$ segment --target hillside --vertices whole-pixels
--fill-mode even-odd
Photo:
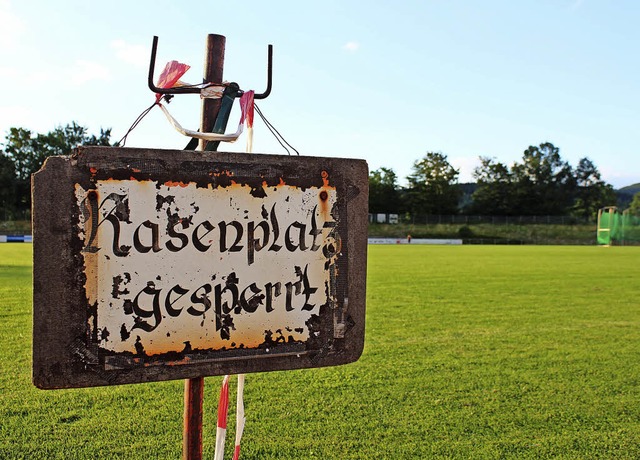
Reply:
[[[640,191],[640,183],[633,184],[623,187],[615,191],[617,199],[615,205],[621,209],[625,209],[629,207],[634,195]],[[472,203],[472,196],[478,186],[477,183],[459,183],[460,187],[462,191],[461,198],[459,205],[459,209],[463,209]]]
[[[623,187],[617,190],[616,191],[617,201],[617,205],[619,209],[624,209],[628,208],[632,200],[634,195],[640,191],[640,183],[636,183],[628,186]]]
[[[637,183],[632,185],[626,186],[618,190],[617,191],[617,192],[631,195],[632,196],[639,192],[640,192],[640,183]]]

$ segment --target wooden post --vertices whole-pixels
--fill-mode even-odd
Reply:
[[[185,380],[184,399],[184,417],[183,440],[183,460],[202,460],[202,430],[204,383],[204,377],[198,377]]]
[[[202,437],[203,413],[204,378],[198,377],[185,380],[184,401],[183,456],[183,460],[202,460]],[[213,34],[207,35],[204,69],[204,80],[208,82],[219,83],[223,81],[223,75],[225,44],[226,40],[224,36]],[[202,99],[200,132],[212,132],[220,107],[220,99]],[[200,140],[198,150],[204,150],[207,141]]]
[[[204,74],[203,78],[206,82],[221,83],[223,80],[223,73],[225,49],[226,37],[214,34],[209,34],[207,38],[205,57]],[[202,102],[200,132],[212,132],[221,104],[221,99],[210,99],[204,98]],[[207,141],[200,140],[199,145],[199,150],[204,150]]]

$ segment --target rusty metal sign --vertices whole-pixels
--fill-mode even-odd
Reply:
[[[357,360],[363,349],[367,231],[368,172],[364,160],[229,153],[85,147],[69,157],[51,157],[33,178],[34,270],[34,312],[33,381],[39,388],[63,388],[143,382],[204,376],[337,365]]]

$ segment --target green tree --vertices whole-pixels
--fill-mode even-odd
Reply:
[[[395,213],[399,212],[400,203],[399,202],[399,189],[397,183],[397,177],[394,171],[389,168],[382,167],[369,172],[369,212],[374,213]]]
[[[15,218],[14,214],[16,197],[15,182],[16,173],[15,172],[15,165],[7,155],[0,151],[0,219],[7,220]]]
[[[458,203],[461,195],[461,191],[457,181],[459,173],[448,161],[447,156],[439,152],[428,152],[422,159],[414,162],[412,174],[407,177],[408,185],[406,192],[406,206],[413,215],[424,214],[440,215],[445,214],[454,214],[458,212]]]
[[[616,202],[616,195],[612,186],[602,181],[600,173],[595,165],[592,161],[585,157],[580,160],[574,172],[576,184],[575,197],[572,212],[575,215],[587,219],[592,219],[596,217],[599,209],[606,206],[613,206]]]
[[[45,134],[35,134],[28,129],[11,127],[6,136],[3,150],[0,154],[0,174],[3,180],[0,186],[0,204],[4,207],[5,213],[21,213],[30,210],[31,203],[30,182],[31,175],[39,170],[47,157],[53,155],[69,155],[77,145],[97,145],[108,146],[110,141],[111,129],[101,130],[99,136],[87,134],[87,129],[73,122],[63,127],[60,126]]]
[[[514,177],[514,214],[529,215],[560,215],[567,214],[573,202],[575,187],[575,181],[571,166],[560,157],[559,148],[548,142],[535,146],[531,146],[523,152],[522,163],[515,163],[511,170]]]
[[[521,162],[514,163],[511,168],[488,157],[480,157],[480,166],[474,170],[474,177],[477,182],[477,188],[474,194],[470,212],[493,215],[566,215],[571,214],[586,218],[592,218],[600,207],[615,203],[615,193],[612,186],[601,180],[600,174],[594,163],[587,158],[580,159],[576,170],[560,157],[559,148],[548,142],[535,146],[530,146],[523,154]]]
[[[68,155],[76,147],[80,145],[91,145],[110,146],[110,129],[105,130],[101,129],[99,136],[87,134],[87,128],[78,125],[75,121],[63,127],[58,127],[46,134],[38,134],[37,141],[45,158],[52,155]]]
[[[629,207],[629,211],[632,215],[636,216],[640,216],[640,192],[639,192],[635,194],[634,195]]]
[[[37,147],[37,142],[31,131],[23,128],[11,128],[7,135],[3,155],[7,161],[13,164],[14,177],[7,182],[3,182],[3,188],[9,189],[13,199],[12,203],[4,209],[14,213],[22,213],[30,208],[30,174],[38,170],[44,159]]]
[[[470,207],[470,212],[483,215],[509,215],[513,213],[514,207],[514,186],[513,177],[508,167],[492,158],[486,157],[480,157],[480,165],[474,169],[473,176],[477,183],[477,188],[472,197],[473,202]]]

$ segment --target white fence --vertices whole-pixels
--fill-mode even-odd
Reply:
[[[30,235],[0,235],[0,243],[13,242],[27,242],[31,243],[32,241],[32,236]]]
[[[416,244],[439,245],[461,245],[464,241],[461,239],[437,239],[415,238],[368,238],[368,244]]]

